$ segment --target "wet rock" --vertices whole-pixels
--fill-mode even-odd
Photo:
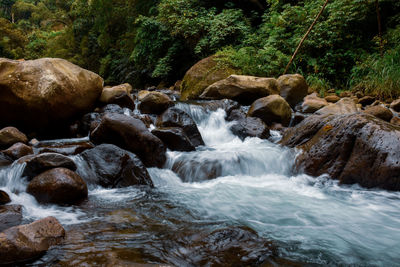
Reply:
[[[225,110],[227,116],[229,116],[230,112],[235,109],[239,109],[240,108],[240,104],[238,102],[228,99],[224,99],[220,100],[209,100],[205,101],[193,102],[193,104],[198,105],[210,111],[218,111],[216,110],[221,109]]]
[[[71,144],[51,145],[38,148],[37,149],[37,153],[41,154],[42,153],[55,153],[65,155],[67,156],[76,155],[88,149],[90,149],[94,147],[93,143],[87,142],[80,142],[82,143]]]
[[[331,103],[335,103],[339,101],[340,99],[341,98],[336,95],[329,95],[324,98],[327,102]]]
[[[160,114],[170,107],[174,105],[174,102],[165,94],[155,91],[151,92],[149,92],[146,96],[142,98],[140,103],[138,107],[141,112],[147,114]]]
[[[151,93],[151,91],[147,90],[142,90],[138,92],[137,98],[140,103],[147,95]]]
[[[90,139],[96,144],[106,143],[113,144],[130,151],[136,154],[143,162],[148,167],[161,167],[164,163],[166,159],[166,148],[160,139],[149,132],[144,123],[140,120],[124,115],[111,113],[104,115],[101,122],[97,128],[91,132]]]
[[[361,98],[360,98],[358,102],[360,104],[363,106],[371,105],[371,104],[375,102],[375,98],[371,96],[365,96]]]
[[[62,59],[52,58],[43,58],[35,60],[17,61],[2,58],[0,61],[0,79],[1,83],[0,98],[0,125],[15,124],[29,129],[42,130],[50,125],[52,130],[55,125],[63,125],[65,121],[91,110],[94,106],[103,89],[103,79],[96,74]]]
[[[262,139],[266,139],[270,137],[270,132],[268,127],[260,118],[252,117],[247,117],[244,111],[238,109],[234,109],[227,118],[228,121],[233,121],[236,123],[231,126],[230,130],[241,139],[243,140],[247,137],[257,137]]]
[[[379,105],[377,106],[372,106],[368,107],[363,111],[366,113],[374,116],[388,122],[392,119],[393,115],[393,113],[387,108],[383,106]]]
[[[132,110],[136,109],[135,108],[135,104],[134,100],[131,95],[124,92],[114,96],[108,100],[109,105],[110,104],[114,104],[118,105],[123,108],[128,108]]]
[[[77,168],[73,160],[72,160],[66,156],[60,154],[54,153],[45,153],[41,154],[35,155],[30,155],[23,157],[18,160],[18,163],[22,164],[23,163],[27,163],[22,176],[27,176],[28,178],[32,178],[47,170],[55,168],[59,168],[61,167],[69,169],[75,171]]]
[[[35,197],[37,201],[43,203],[66,204],[76,204],[87,198],[88,192],[86,184],[78,174],[66,168],[56,168],[44,172],[32,179],[27,188],[27,192]]]
[[[5,191],[1,190],[0,191],[0,205],[3,205],[8,203],[12,201],[11,200],[9,196]]]
[[[8,166],[8,165],[12,164],[12,160],[7,156],[4,153],[0,152],[0,167],[4,166]]]
[[[307,113],[313,113],[329,104],[326,100],[319,97],[318,97],[316,93],[313,93],[313,94],[306,96],[302,105],[302,112]]]
[[[109,104],[113,103],[115,104],[117,103],[112,102],[115,97],[122,95],[130,95],[132,91],[132,87],[130,84],[126,83],[121,85],[111,87],[109,86],[104,87],[104,89],[103,89],[100,97],[100,101],[104,103]]]
[[[291,122],[291,125],[289,126],[293,127],[300,123],[301,122],[305,119],[305,115],[297,112],[293,115],[293,118]]]
[[[279,88],[277,80],[273,78],[264,78],[251,76],[237,75],[231,75],[227,78],[219,81],[207,87],[200,97],[206,99],[231,99],[240,103],[248,105],[260,98],[279,93]]]
[[[92,112],[84,115],[81,119],[78,124],[78,131],[82,136],[86,136],[93,130],[97,127],[101,120],[102,115],[100,113],[96,112]]]
[[[390,108],[397,112],[400,112],[400,98],[396,100],[395,100],[391,103]]]
[[[0,206],[0,232],[11,227],[16,226],[21,224],[22,220],[22,206],[20,205],[3,205],[5,206]]]
[[[280,123],[285,126],[289,125],[291,119],[292,111],[289,104],[279,95],[272,95],[267,97],[261,98],[255,101],[251,106],[249,110],[247,115],[251,117],[257,117],[259,118],[268,125],[270,125],[275,122],[276,123]]]
[[[13,127],[7,127],[0,130],[0,148],[4,149],[9,147],[16,143],[20,142],[23,143],[27,143],[28,141],[26,135],[19,131],[17,128]]]
[[[34,222],[30,224],[17,226],[8,229],[1,233],[0,234],[0,258],[3,264],[15,264],[27,261],[40,257],[51,247],[61,242],[65,235],[65,230],[57,220],[53,217],[48,217]]]
[[[292,108],[293,108],[304,99],[305,96],[307,96],[308,90],[308,86],[303,76],[299,74],[286,74],[288,75],[283,75],[279,77],[277,81],[279,86],[280,91],[280,95],[287,101]]]
[[[99,109],[98,112],[102,114],[108,113],[112,113],[123,114],[125,113],[123,108],[116,104],[109,104]]]
[[[204,158],[200,156],[196,155],[191,155],[190,157],[186,157],[182,156],[176,159],[173,164],[171,169],[181,178],[183,182],[196,182],[209,180],[214,179],[221,176],[223,168],[223,164],[217,159],[212,159]]]
[[[358,183],[362,186],[369,188],[378,187],[390,190],[400,190],[400,127],[388,123],[368,114],[359,113],[339,115],[314,115],[307,118],[297,126],[286,130],[282,139],[281,144],[302,149],[302,153],[297,158],[296,164],[298,169],[304,169],[307,174],[318,176],[327,173],[334,179],[338,179],[341,183],[348,184]]]
[[[400,117],[393,116],[393,117],[390,122],[391,123],[395,125],[400,126]]]
[[[354,113],[359,111],[355,102],[350,98],[343,98],[334,104],[330,104],[322,108],[315,112],[315,113],[320,115],[327,114],[337,114],[335,115],[344,114],[349,114]]]
[[[205,144],[198,129],[197,126],[191,117],[186,113],[178,108],[172,107],[167,110],[157,118],[157,127],[178,127],[182,129],[191,142],[195,147],[200,146]]]
[[[24,156],[33,154],[33,148],[22,143],[16,143],[7,149],[2,151],[3,153],[11,159],[15,160],[20,158]]]
[[[88,184],[95,185],[100,185],[104,187],[124,187],[134,185],[146,185],[153,186],[152,181],[144,165],[136,155],[128,151],[122,149],[114,145],[108,144],[102,144],[92,149],[84,151],[81,155],[87,167],[79,171],[82,177]]]
[[[195,150],[195,146],[194,146],[186,135],[182,128],[174,127],[169,127],[165,128],[157,128],[152,131],[152,135],[153,134],[162,140],[167,147],[168,148],[173,151],[193,151]]]

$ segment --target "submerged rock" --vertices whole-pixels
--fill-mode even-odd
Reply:
[[[56,168],[44,172],[32,179],[27,188],[27,192],[35,197],[38,202],[60,204],[76,204],[87,198],[88,192],[86,184],[78,174],[66,168]]]
[[[289,74],[280,76],[277,80],[280,92],[279,94],[287,101],[293,109],[297,104],[301,102],[306,95],[307,97],[308,90],[308,86],[303,76],[299,74]]]
[[[17,226],[8,229],[0,233],[0,258],[2,264],[13,264],[22,263],[34,259],[43,255],[50,247],[59,243],[62,241],[65,235],[65,230],[57,220],[53,217],[48,217],[34,222],[30,224]]]
[[[292,111],[289,104],[282,97],[278,95],[272,95],[267,97],[261,98],[255,101],[251,106],[249,110],[247,115],[251,117],[255,117],[259,118],[268,125],[275,123],[280,123],[284,126],[288,126],[291,120]]]
[[[164,128],[157,128],[152,131],[152,133],[156,136],[161,139],[168,148],[173,151],[194,151],[196,147],[192,144],[190,140],[186,135],[182,128],[174,127],[166,127]]]
[[[0,130],[0,148],[7,148],[15,144],[16,143],[27,143],[28,139],[25,134],[24,134],[14,127],[7,127]]]
[[[20,205],[9,205],[1,206],[0,204],[0,232],[11,227],[16,226],[21,224],[22,220],[22,206]]]
[[[359,113],[339,115],[314,115],[307,118],[297,126],[286,131],[281,141],[282,145],[299,148],[303,151],[297,158],[296,163],[297,169],[303,169],[308,174],[315,176],[329,174],[333,179],[337,179],[344,184],[352,184],[356,183],[368,188],[377,187],[390,190],[400,190],[400,127],[393,125],[367,114]]]
[[[136,155],[128,151],[122,149],[114,145],[108,144],[103,144],[79,154],[86,163],[86,168],[79,170],[80,175],[88,184],[95,185],[100,185],[104,187],[124,187],[134,185],[146,185],[153,186],[152,181],[144,165]]]

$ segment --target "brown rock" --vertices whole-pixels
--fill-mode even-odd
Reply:
[[[13,127],[7,127],[0,130],[0,148],[7,148],[18,142],[25,143],[29,142],[26,136],[26,135],[19,131],[17,128]],[[0,93],[1,95],[1,90]],[[0,102],[1,104],[1,99]]]
[[[290,106],[281,96],[277,95],[273,95],[256,100],[251,106],[249,110],[247,115],[251,117],[257,117],[261,119],[265,124],[270,125],[273,123],[280,123],[285,126],[288,126],[290,122],[292,113]]]
[[[350,97],[352,96],[351,92],[347,91],[342,91],[339,95],[341,98]]]
[[[0,234],[0,258],[3,264],[13,264],[20,263],[34,259],[41,256],[44,253],[52,246],[58,244],[65,237],[65,230],[57,220],[53,217],[49,217],[36,221],[30,224],[17,226],[8,229],[1,233]]]
[[[0,59],[0,114],[2,114],[0,121],[0,125],[9,124],[14,124],[24,127],[40,130],[46,126],[61,125],[62,122],[82,113],[90,111],[103,90],[103,81],[101,77],[94,73],[81,68],[63,59],[51,58],[45,58],[34,60],[21,61],[5,59]]]
[[[155,91],[147,93],[144,98],[142,98],[138,108],[142,113],[149,114],[160,114],[170,107],[174,105],[174,103],[166,94]]]
[[[393,116],[393,113],[387,108],[383,106],[379,105],[377,106],[371,106],[366,108],[364,112],[368,114],[370,114],[385,121],[390,122]]]
[[[5,206],[0,206],[0,232],[11,227],[18,225],[20,225],[22,221],[22,206],[20,205],[3,205]]]
[[[88,192],[86,184],[78,174],[66,168],[56,168],[44,172],[32,179],[27,188],[27,192],[35,197],[38,202],[46,203],[65,204],[76,204],[87,198]]]
[[[344,114],[349,114],[354,113],[359,111],[355,102],[350,98],[343,98],[334,104],[330,104],[322,108],[315,112],[317,114],[321,114],[319,115],[326,114],[337,114],[335,115]]]
[[[393,116],[393,117],[390,122],[391,123],[395,125],[400,126],[400,117]]]
[[[3,151],[2,151],[5,155],[14,160],[18,159],[24,156],[33,154],[33,151],[32,147],[31,147],[19,142],[20,143],[16,143],[9,148]]]
[[[256,100],[260,98],[279,93],[279,89],[277,80],[273,78],[264,78],[251,76],[237,75],[230,75],[228,78],[218,81],[207,87],[200,97],[207,99],[230,99],[238,102],[244,104],[250,104]]]
[[[318,97],[316,93],[313,93],[313,94],[306,96],[302,105],[302,111],[305,113],[313,113],[322,108],[328,105],[328,103],[325,99]]]
[[[280,95],[287,101],[292,108],[293,108],[304,99],[305,96],[307,96],[308,90],[308,86],[303,76],[299,74],[286,74],[288,75],[283,75],[279,77],[277,81],[279,86],[280,91]]]
[[[371,105],[373,102],[374,104],[375,98],[371,96],[365,96],[361,98],[360,98],[358,102],[360,104],[363,106]]]
[[[132,87],[130,84],[126,83],[121,85],[110,87],[104,87],[101,94],[100,99],[101,102],[108,104],[112,103],[112,101],[115,97],[123,94],[130,95],[132,91]]]
[[[1,190],[0,191],[0,205],[3,205],[8,203],[12,201],[11,200],[9,196],[5,191]]]
[[[161,139],[168,148],[173,151],[194,151],[196,147],[192,144],[190,140],[186,135],[182,128],[174,127],[167,127],[165,128],[157,128],[152,131],[152,133],[156,136]]]
[[[341,98],[336,95],[329,95],[324,98],[327,102],[331,103],[335,103],[339,101],[340,99]]]
[[[396,100],[395,100],[391,103],[390,108],[397,112],[400,112],[400,98]]]

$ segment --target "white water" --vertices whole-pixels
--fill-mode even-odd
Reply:
[[[320,264],[344,264],[390,266],[400,265],[400,193],[389,192],[382,190],[368,190],[355,186],[340,186],[325,176],[315,178],[302,174],[292,174],[292,168],[296,152],[280,146],[270,141],[251,138],[242,141],[229,131],[230,124],[224,120],[225,112],[220,109],[214,112],[207,112],[200,106],[178,105],[194,118],[207,146],[198,148],[196,152],[168,152],[168,159],[165,169],[151,168],[149,171],[157,190],[165,193],[170,201],[179,203],[209,219],[228,221],[234,224],[249,226],[268,239],[276,241],[280,250],[281,255],[295,261]],[[78,208],[38,205],[34,198],[25,193],[26,182],[20,177],[22,170],[20,165],[0,170],[0,188],[11,194],[13,204],[20,204],[24,206],[24,215],[29,219],[41,218],[51,215],[57,217],[63,224],[73,224],[87,220],[83,211]],[[89,192],[89,200],[108,203],[125,201],[129,199],[142,197],[145,193],[135,188],[115,189],[94,188]],[[218,177],[209,181],[203,176],[213,169]],[[176,162],[181,162],[179,172],[182,178],[170,170]],[[277,139],[276,132],[273,139]]]

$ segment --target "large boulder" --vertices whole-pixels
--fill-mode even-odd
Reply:
[[[393,113],[387,108],[381,105],[376,105],[378,106],[370,106],[366,108],[364,112],[368,114],[372,115],[385,121],[390,122],[393,116]]]
[[[100,185],[104,187],[123,187],[135,185],[148,185],[153,186],[152,181],[144,165],[136,155],[128,151],[122,149],[114,145],[108,144],[103,144],[80,154],[85,163],[84,168],[79,170],[78,171],[83,179],[90,185]]]
[[[21,61],[0,58],[0,115],[0,125],[11,124],[23,127],[32,128],[39,130],[46,126],[53,126],[80,114],[87,112],[93,108],[103,89],[103,79],[96,74],[87,70],[81,68],[63,59],[49,58],[44,58],[35,60]]]
[[[277,80],[273,78],[264,78],[251,76],[237,75],[230,75],[228,78],[218,81],[207,87],[200,97],[207,99],[231,99],[237,101],[242,104],[250,104],[256,100],[260,98],[279,93],[279,88]]]
[[[28,143],[28,139],[25,134],[24,134],[14,127],[7,127],[0,130],[0,148],[7,148],[18,142],[24,143]]]
[[[193,146],[197,147],[198,146],[204,145],[204,142],[196,124],[190,116],[186,113],[180,109],[173,107],[167,110],[157,118],[157,122],[156,123],[157,127],[175,127],[182,128],[183,131],[189,139]]]
[[[318,97],[316,93],[314,93],[305,97],[302,106],[302,112],[307,113],[313,113],[329,104],[325,99]]]
[[[182,81],[181,88],[181,100],[185,101],[198,98],[208,86],[220,80],[227,78],[228,76],[237,72],[234,68],[230,67],[225,64],[218,64],[218,60],[217,56],[210,56],[200,61],[190,68],[186,73]]]
[[[20,263],[34,259],[41,256],[52,246],[61,242],[65,236],[65,231],[61,224],[53,217],[48,217],[34,222],[30,224],[17,226],[8,229],[1,233],[0,234],[0,258],[2,264],[11,264],[9,265]]]
[[[43,203],[66,204],[76,204],[87,198],[88,192],[86,184],[78,174],[66,168],[56,168],[44,172],[32,179],[27,188],[27,192],[35,197],[37,201]]]
[[[251,106],[249,110],[247,115],[251,117],[255,117],[259,118],[268,125],[270,125],[273,123],[280,123],[284,126],[288,126],[291,120],[292,112],[290,106],[281,96],[277,95],[272,95],[267,97],[261,98],[255,101]]]
[[[160,114],[170,107],[174,105],[174,102],[165,94],[160,92],[154,91],[153,92],[149,92],[141,101],[138,107],[141,112],[145,114]]]
[[[166,159],[166,148],[159,138],[150,133],[145,124],[141,120],[121,114],[110,113],[104,115],[98,127],[90,133],[90,140],[96,144],[108,143],[113,144],[130,151],[137,155],[147,167],[162,167]]]
[[[20,205],[9,205],[1,206],[0,204],[0,232],[3,231],[8,228],[18,225],[20,225],[22,221],[22,206]]]
[[[77,170],[77,167],[74,161],[68,157],[64,155],[56,153],[45,153],[41,154],[35,155],[30,155],[20,158],[18,161],[19,164],[25,163],[26,165],[22,175],[26,176],[30,179],[34,177],[47,170],[55,168],[67,168],[73,171]]]
[[[33,150],[32,147],[31,147],[19,142],[20,143],[16,143],[7,149],[2,151],[2,153],[10,158],[10,159],[15,160],[20,158],[24,156],[33,154]]]
[[[243,140],[247,137],[257,137],[262,139],[266,139],[270,137],[270,132],[268,127],[260,118],[252,117],[247,117],[245,112],[240,109],[233,109],[227,118],[228,121],[233,121],[236,123],[230,127],[231,132]]]
[[[339,115],[314,115],[307,118],[298,125],[285,131],[281,144],[301,149],[302,153],[297,158],[296,165],[298,169],[303,169],[308,174],[315,176],[326,174],[344,184],[358,183],[366,188],[378,187],[390,190],[400,190],[400,127],[393,125],[368,114],[359,113]]]
[[[287,101],[292,108],[293,108],[304,99],[308,92],[308,86],[303,76],[299,74],[288,74],[280,76],[277,80],[279,87],[280,91],[280,95]]]
[[[337,102],[333,104],[332,103],[316,111],[315,113],[320,115],[327,114],[332,114],[336,115],[343,114],[349,114],[354,113],[359,111],[356,104],[353,99],[349,98],[342,98]]]

